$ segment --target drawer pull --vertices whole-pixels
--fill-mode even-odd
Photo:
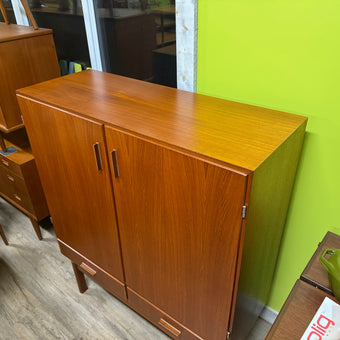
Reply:
[[[21,202],[23,200],[16,194],[14,194],[15,199]]]
[[[94,276],[96,273],[96,271],[91,268],[86,264],[83,261],[80,266],[83,270],[91,276]]]
[[[9,166],[9,162],[3,159],[1,160],[2,164],[4,164],[5,166]]]
[[[100,146],[98,142],[94,144],[93,143],[93,147],[96,161],[97,169],[99,171],[103,170],[102,159],[101,160]]]
[[[7,177],[10,181],[14,182],[15,181],[13,177],[9,175],[7,175]]]
[[[180,331],[173,326],[171,325],[166,321],[162,318],[161,318],[159,322],[159,326],[160,325],[163,327],[173,335],[177,337],[179,337],[181,333],[181,331]]]
[[[114,148],[111,152],[111,159],[114,172],[114,177],[118,178],[119,176],[119,170],[117,156],[117,152]]]

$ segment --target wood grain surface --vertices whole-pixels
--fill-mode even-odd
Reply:
[[[307,118],[277,111],[186,92],[115,75],[89,70],[72,76],[68,76],[46,82],[18,91],[21,96],[27,96],[58,107],[66,107],[71,111],[141,135],[188,151],[192,153],[197,153],[221,162],[228,163],[247,169],[254,170],[287,138],[294,132],[297,127],[306,122]]]
[[[165,340],[170,338],[113,296],[93,281],[86,278],[89,289],[83,294],[79,293],[70,261],[60,253],[52,225],[46,221],[42,227],[43,241],[38,241],[34,234],[28,218],[0,197],[0,221],[9,242],[7,247],[0,239],[0,323],[1,327],[0,338],[14,340],[68,340],[72,339],[95,340]]]
[[[30,146],[26,145],[22,145],[8,141],[6,138],[5,143],[7,147],[8,147],[12,146],[16,148],[17,152],[12,153],[9,155],[5,156],[0,154],[0,164],[7,167],[12,171],[16,173],[18,176],[22,176],[22,172],[21,167],[25,164],[32,161],[34,158],[32,154]]]
[[[110,235],[116,207],[124,272],[122,277],[128,288],[127,303],[160,327],[159,321],[151,320],[155,314],[146,312],[154,307],[175,321],[174,329],[186,329],[204,339],[225,339],[229,331],[236,340],[246,338],[268,298],[306,126],[306,118],[290,114],[194,94],[95,71],[88,71],[35,85],[18,91],[18,98],[46,190],[55,209],[55,224],[58,238],[83,256],[110,273],[107,269],[111,262],[117,261],[115,267],[119,268],[118,257],[107,256],[110,242],[115,240],[115,236],[95,244],[98,239]],[[97,180],[97,172],[109,176],[111,170],[110,180]],[[97,212],[90,206],[98,202],[102,204]],[[109,251],[120,252],[117,241]],[[69,144],[77,151],[67,155]],[[104,205],[111,200],[112,192],[116,204]],[[91,234],[96,229],[102,236]],[[183,339],[191,337],[183,332]],[[92,146],[91,156],[87,149]],[[90,190],[99,190],[92,195]]]
[[[103,129],[101,124],[74,116],[55,109],[43,107],[34,102],[24,101],[22,108],[26,107],[25,123],[33,150],[40,150],[35,158],[58,238],[120,280],[124,281],[115,213],[109,169],[106,157]],[[98,142],[100,147],[103,170],[98,170],[93,146]]]
[[[4,23],[0,22],[0,43],[8,41],[21,39],[42,35],[51,34],[53,30],[44,28],[38,28],[40,29],[36,30],[35,31],[33,27],[21,25],[13,24],[8,25]]]
[[[237,256],[240,241],[242,217],[242,207],[244,203],[247,183],[247,176],[159,146],[109,128],[105,128],[108,151],[116,149],[120,176],[113,180],[127,286],[164,311],[203,338],[212,339],[221,339],[226,337],[231,301],[235,279]]]
[[[8,203],[0,198],[0,221],[9,241],[9,246],[5,246],[0,240],[0,314],[1,338],[13,340],[68,340],[72,339],[95,340],[166,340],[170,338],[94,282],[86,278],[89,289],[83,294],[79,293],[70,261],[60,253],[52,225],[47,222],[41,227],[44,241],[39,242],[31,231],[31,227],[29,219]],[[260,319],[248,340],[263,340],[269,328],[269,324]]]
[[[2,84],[6,84],[6,86],[0,86],[0,129],[6,133],[23,126],[20,110],[15,95],[15,89],[57,77],[60,75],[58,62],[51,30],[44,29],[34,30],[31,27],[0,23],[0,79]]]
[[[129,306],[143,316],[152,323],[159,328],[166,334],[168,334],[171,338],[175,339],[198,340],[203,340],[201,337],[194,333],[189,329],[181,324],[177,321],[172,318],[165,312],[154,305],[132,290],[128,288]]]
[[[285,340],[300,339],[320,306],[326,296],[335,301],[337,301],[334,297],[301,280],[298,280],[295,285],[281,310],[279,315],[275,321],[266,338],[266,340],[276,339],[277,340]]]
[[[17,151],[7,156],[1,155],[0,153],[0,195],[10,202],[28,216],[31,220],[34,229],[39,239],[41,239],[41,235],[38,222],[49,216],[49,212],[45,197],[34,159],[30,148],[26,143],[28,142],[23,139],[19,145],[5,140],[6,147],[15,147]],[[14,134],[18,139],[19,142],[26,134],[15,132]]]
[[[253,325],[269,298],[273,277],[275,270],[282,237],[294,182],[295,175],[299,160],[304,136],[305,125],[303,124],[254,172],[251,188],[249,192],[250,196],[243,247],[242,260],[233,334],[242,338],[247,336],[247,330],[244,324]]]

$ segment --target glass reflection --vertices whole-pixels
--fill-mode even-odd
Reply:
[[[100,0],[95,2],[98,30],[101,37],[101,47],[104,58],[104,70],[112,73],[174,87],[176,87],[176,57],[175,0]]]
[[[62,75],[73,72],[75,70],[70,68],[74,63],[83,69],[90,67],[90,60],[87,41],[84,21],[81,0],[30,0],[29,2],[31,10],[39,27],[52,29],[57,53],[61,66]]]

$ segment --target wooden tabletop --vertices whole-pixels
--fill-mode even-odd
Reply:
[[[324,238],[320,243],[312,258],[311,258],[306,267],[301,275],[300,279],[323,290],[329,294],[333,295],[330,285],[328,277],[328,273],[319,261],[319,259],[323,251],[328,248],[335,249],[340,249],[340,236],[331,232],[327,232]]]
[[[306,117],[220,99],[166,87],[116,75],[92,70],[88,70],[34,85],[28,88],[17,90],[19,96],[28,97],[55,107],[59,107],[113,126],[118,127],[126,132],[132,132],[142,137],[147,136],[163,144],[177,147],[224,163],[232,164],[253,171],[260,165],[285,141],[298,129],[304,131],[307,119]]]
[[[285,340],[300,339],[323,301],[326,296],[338,303],[339,303],[334,296],[332,296],[321,290],[301,280],[298,280],[287,299],[279,314],[269,332],[265,340],[275,339],[276,340]]]
[[[8,25],[4,23],[0,23],[0,43],[15,40],[41,35],[52,34],[52,30],[50,29],[40,28],[36,30],[33,29],[33,27],[13,24]]]

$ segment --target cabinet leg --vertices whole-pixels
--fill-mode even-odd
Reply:
[[[42,236],[40,228],[38,221],[37,221],[32,218],[30,218],[30,220],[37,236],[39,240],[42,240]]]
[[[87,289],[88,288],[86,282],[84,273],[83,273],[79,270],[77,265],[76,264],[72,262],[72,264],[74,272],[80,293],[84,293]]]
[[[7,239],[5,235],[2,227],[0,223],[0,235],[6,246],[7,244],[8,246],[8,242]]]

